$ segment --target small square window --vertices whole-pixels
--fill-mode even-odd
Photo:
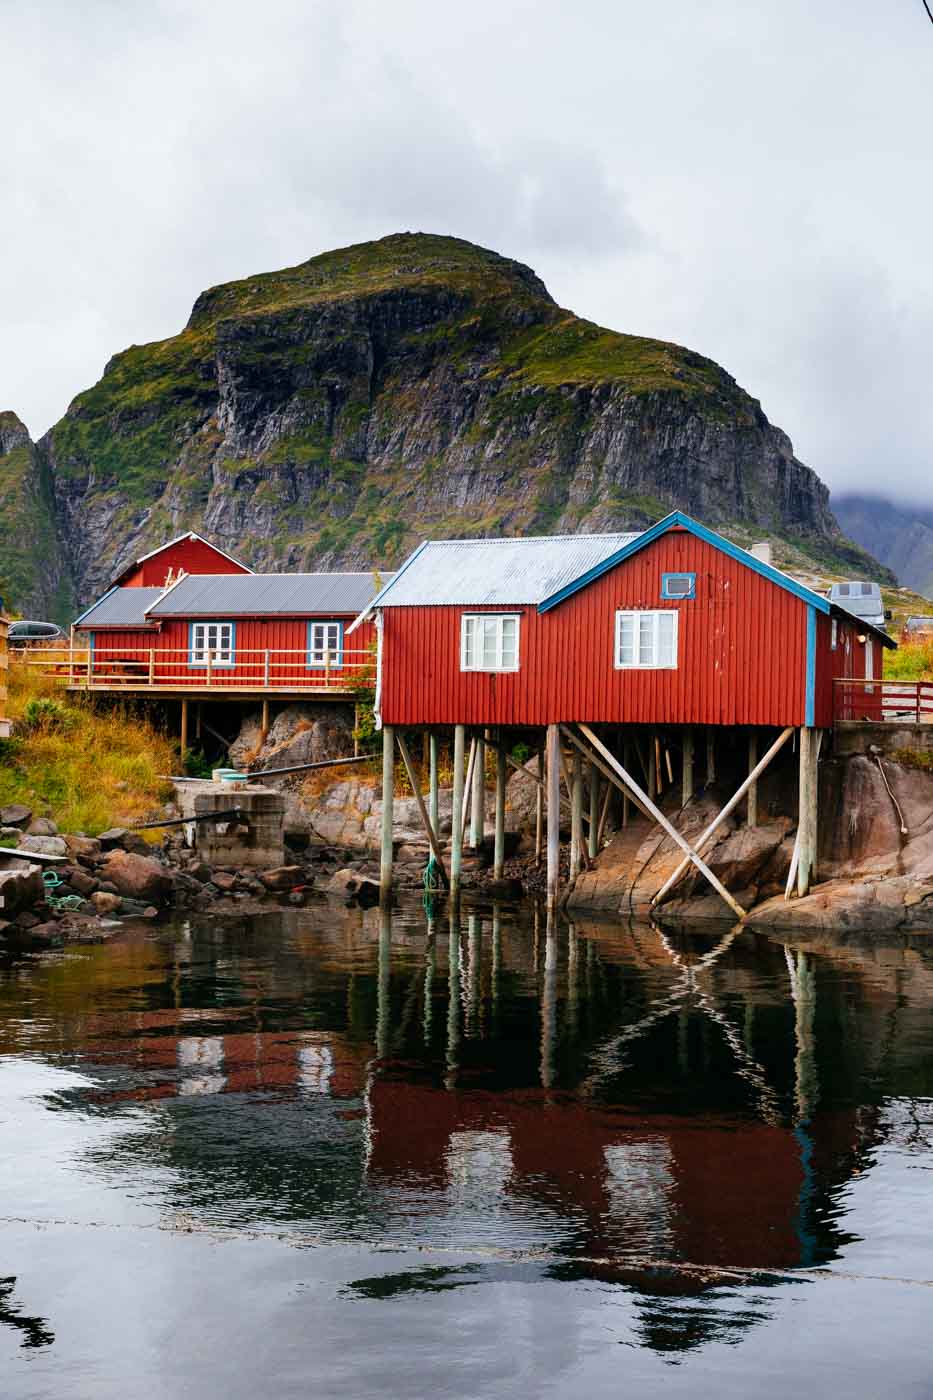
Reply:
[[[695,581],[696,577],[694,573],[663,573],[661,583],[661,598],[666,599],[693,599],[695,595]]]

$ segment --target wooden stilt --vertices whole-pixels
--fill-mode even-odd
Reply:
[[[800,730],[799,807],[798,834],[799,853],[797,875],[797,894],[802,897],[808,893],[816,878],[818,838],[818,756],[822,736],[820,731],[804,725]]]
[[[559,726],[551,724],[547,729],[547,900],[549,909],[556,908],[559,886],[560,780],[560,743]]]
[[[196,740],[201,740],[202,718],[202,711],[200,702],[195,703],[195,736]]]
[[[461,878],[464,820],[463,810],[465,729],[462,724],[457,724],[454,731],[451,854],[450,883],[451,894],[454,899],[459,898]]]
[[[261,718],[260,733],[261,743],[265,742],[270,726],[270,714],[269,699],[263,698],[261,708]]]
[[[571,833],[570,856],[570,878],[574,879],[579,873],[582,863],[583,811],[583,775],[582,758],[579,750],[575,750],[572,761],[571,778]]]
[[[429,844],[440,872],[443,883],[449,887],[449,882],[436,829],[431,822],[424,804],[420,784],[403,735],[399,731],[397,741],[423,826],[428,837]]]
[[[630,816],[630,803],[627,788],[623,792],[622,825],[623,829],[628,827]],[[623,742],[623,764],[627,770],[631,768],[631,742],[627,737]]]
[[[439,818],[438,750],[439,746],[438,738],[435,732],[431,731],[429,737],[429,816],[435,831],[440,833]]]
[[[706,731],[706,785],[708,786],[716,782],[715,745],[715,733],[713,727],[708,727]]]
[[[745,911],[686,841],[682,835],[639,787],[587,725],[581,723],[578,728],[593,747],[616,771],[621,779],[631,788],[633,796],[646,807],[655,820],[676,843],[740,919],[744,919]]]
[[[470,741],[461,808],[461,828],[465,836],[472,803],[473,787],[473,778],[477,747],[477,742],[475,738]]]
[[[612,796],[613,788],[611,783],[607,782],[598,823],[596,844],[597,852],[601,849],[604,833],[609,811]]]
[[[758,788],[757,777],[749,782],[747,801],[747,825],[750,829],[758,825]],[[750,775],[754,773],[758,759],[758,737],[757,730],[752,729],[748,739],[748,767]]]
[[[687,728],[683,735],[682,790],[682,806],[686,807],[693,798],[694,790],[694,733],[692,728]]]
[[[394,745],[395,735],[393,726],[383,727],[382,799],[380,882],[380,899],[384,903],[391,898],[393,863],[394,774]]]
[[[753,769],[736,792],[696,841],[694,848],[699,853],[709,839],[735,808],[775,757],[794,732],[793,726],[783,731],[779,737]],[[686,871],[691,862],[685,858],[653,898],[652,903],[657,903],[672,889]]]
[[[588,853],[591,860],[597,858],[599,847],[600,822],[599,817],[599,772],[591,762],[588,766],[589,788],[589,820]]]
[[[182,758],[184,758],[188,751],[188,712],[189,703],[187,699],[181,699],[181,706],[180,735],[180,746]]]
[[[647,789],[649,797],[654,798],[657,792],[657,784],[658,778],[657,769],[655,739],[652,733],[648,740],[648,774]]]
[[[500,732],[496,755],[495,825],[494,838],[494,879],[501,880],[504,874],[505,846],[505,814],[507,766],[502,737]]]
[[[543,835],[544,794],[545,790],[544,775],[544,751],[538,753],[538,785],[536,793],[535,834],[535,862],[536,868],[540,868],[542,855]]]
[[[485,762],[486,746],[484,738],[477,735],[475,742],[476,747],[473,762],[471,797],[470,845],[477,849],[482,845],[485,834]]]

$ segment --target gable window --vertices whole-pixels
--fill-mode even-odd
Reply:
[[[463,614],[461,620],[461,670],[486,672],[517,671],[519,667],[519,614]]]
[[[308,668],[343,667],[343,643],[344,623],[339,620],[312,621],[308,625]]]
[[[695,599],[695,589],[696,575],[692,573],[663,573],[661,580],[661,598],[666,599]]]
[[[677,667],[678,613],[675,609],[642,611],[620,611],[616,612],[615,665],[617,669],[672,669]]]
[[[207,667],[209,652],[211,667],[232,667],[235,663],[235,624],[231,621],[212,621],[208,622],[194,622],[189,625],[189,665],[193,667]]]

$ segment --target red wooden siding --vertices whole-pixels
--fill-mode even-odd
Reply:
[[[265,651],[271,652],[270,686],[324,686],[324,668],[308,669],[306,659],[309,618],[235,618],[235,665],[212,667],[211,687],[264,685]],[[154,680],[156,685],[205,685],[206,667],[189,667],[189,621],[182,619],[166,619],[158,630],[98,629],[94,631],[94,671],[102,677],[122,667],[148,668],[150,650],[155,653]],[[340,689],[339,677],[355,678],[368,660],[368,650],[375,639],[374,625],[366,622],[345,640],[344,650],[345,667],[330,666],[329,687]],[[328,614],[319,620],[343,620],[347,626],[353,615]],[[282,656],[283,651],[296,653],[290,657]]]
[[[817,644],[814,724],[818,727],[829,727],[833,722],[833,681],[840,679],[861,679],[865,677],[866,652],[871,649],[875,679],[882,675],[884,650],[882,642],[869,634],[869,639],[863,644],[857,638],[866,634],[861,623],[856,619],[838,618],[836,647],[832,648],[832,618],[820,614],[817,621]]]
[[[384,610],[382,716],[390,724],[480,724],[539,725],[550,722],[600,722],[798,725],[806,720],[807,604],[685,530],[671,530],[599,580],[542,616],[533,606],[511,608],[411,607]],[[680,612],[677,670],[616,670],[614,666],[614,617],[617,609],[657,609],[671,607]],[[513,674],[462,673],[460,669],[460,617],[465,610],[520,613],[520,670]],[[663,572],[695,572],[696,598],[675,603],[660,599]]]
[[[126,587],[163,586],[170,569],[177,575],[180,569],[189,574],[246,574],[250,571],[244,566],[229,558],[207,542],[199,539],[185,539],[164,547],[116,581]]]

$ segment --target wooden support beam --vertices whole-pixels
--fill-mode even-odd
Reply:
[[[680,833],[635,782],[586,724],[579,724],[579,730],[589,742],[616,771],[621,779],[631,788],[633,796],[646,807],[654,819],[683,851],[740,919],[744,919],[745,911],[691,847]]]
[[[705,844],[740,802],[794,732],[793,726],[785,729],[718,814],[711,824],[704,830],[697,840],[694,848],[697,853],[701,852]],[[685,858],[653,898],[652,903],[657,904],[676,884],[686,871],[691,862]]]
[[[540,868],[543,845],[543,823],[545,788],[544,775],[545,759],[543,749],[538,755],[538,768],[535,816],[535,862],[536,868]]]
[[[706,786],[713,784],[716,780],[715,743],[715,730],[709,725],[706,730]]]
[[[181,707],[180,732],[180,746],[181,754],[183,759],[188,750],[188,709],[189,703],[187,699],[182,699],[180,703]]]
[[[597,858],[599,847],[599,772],[591,761],[588,767],[589,791],[589,819],[588,854],[591,860]]]
[[[270,726],[270,704],[268,698],[263,698],[261,710],[261,724],[260,728],[261,734],[261,742],[265,742]]]
[[[638,802],[622,780],[609,764],[589,749],[571,730],[564,726],[560,726],[564,736],[598,767],[605,777],[624,794],[629,794],[631,802],[650,820],[655,820],[647,807]]]
[[[439,818],[439,782],[438,771],[439,743],[437,734],[431,730],[429,737],[429,814],[432,825],[436,832],[440,833]]]
[[[558,725],[550,724],[547,728],[546,751],[547,765],[547,902],[549,909],[554,909],[557,903],[559,884],[560,779],[561,771],[560,732]]]
[[[465,729],[462,724],[457,724],[454,729],[451,853],[450,878],[451,895],[455,899],[459,898],[461,878],[464,822],[463,804],[464,800],[464,765]]]
[[[419,782],[403,735],[399,732],[397,736],[397,743],[403,760],[419,813],[444,885],[449,888],[450,882],[447,873],[437,831],[429,818],[423,799]]]
[[[818,761],[823,732],[808,726],[802,726],[800,730],[799,780],[799,808],[798,831],[799,853],[797,876],[798,896],[803,897],[808,893],[816,878],[818,839]]]
[[[485,740],[488,736],[474,738],[475,752],[471,752],[472,773],[471,798],[470,844],[477,849],[481,846],[485,836],[485,761],[486,747]]]
[[[202,709],[200,701],[195,702],[195,739],[201,740],[202,718]]]
[[[597,854],[601,848],[612,795],[612,784],[607,782],[603,799],[602,807],[598,823],[596,847],[597,845]]]
[[[477,745],[475,739],[471,739],[468,759],[460,809],[461,813],[461,831],[465,833],[472,803],[473,789],[472,781],[476,756]]]
[[[748,783],[747,808],[747,827],[752,828],[758,826],[758,789],[757,776]],[[758,737],[757,730],[753,729],[749,734],[748,743],[748,767],[750,775],[754,773],[758,760]]]
[[[622,825],[623,829],[627,828],[629,823],[630,809],[630,801],[627,789],[623,787]],[[631,741],[627,738],[623,740],[623,763],[626,769],[631,769]]]
[[[570,878],[574,879],[579,873],[582,862],[583,828],[583,770],[581,753],[577,750],[573,754],[571,781],[571,833],[570,856]]]
[[[380,881],[380,899],[384,903],[391,898],[393,867],[394,774],[394,728],[390,726],[383,726],[382,797]]]
[[[656,751],[656,739],[652,733],[648,740],[648,769],[647,792],[652,799],[657,795],[658,787],[658,777]]]
[[[501,880],[504,874],[505,846],[505,812],[507,767],[505,754],[500,734],[499,742],[496,752],[495,828],[494,835],[494,879]]]
[[[692,799],[694,794],[694,733],[692,728],[687,728],[684,732],[682,754],[682,778],[681,793],[682,807],[686,807]]]

